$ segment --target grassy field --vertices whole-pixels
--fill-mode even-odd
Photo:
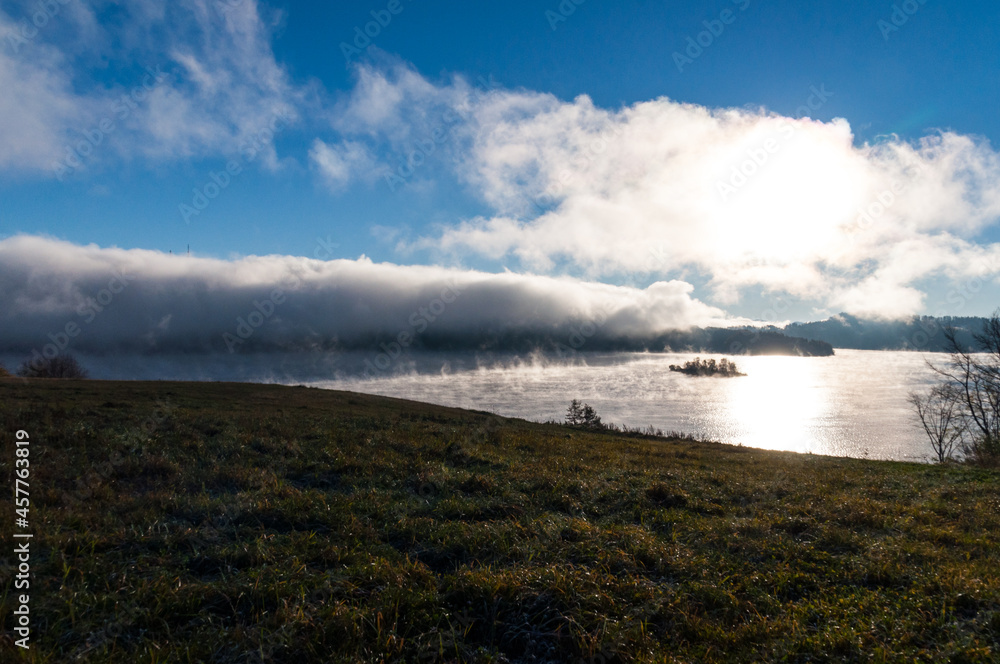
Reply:
[[[32,381],[0,378],[0,469],[13,495],[15,430],[30,434],[31,650],[14,648],[13,540],[15,507],[8,501],[2,511],[3,662],[588,662],[1000,662],[1000,473],[969,468],[839,459],[707,444],[593,433],[398,400],[305,388],[211,383]]]

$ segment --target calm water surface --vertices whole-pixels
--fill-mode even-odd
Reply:
[[[692,433],[723,442],[763,448],[832,455],[903,460],[926,460],[930,450],[907,399],[908,392],[932,384],[935,375],[926,367],[926,359],[941,363],[946,356],[899,352],[838,350],[835,357],[819,358],[779,357],[741,357],[736,362],[748,376],[737,378],[695,378],[668,371],[668,366],[695,358],[694,354],[616,354],[589,356],[584,363],[560,364],[522,360],[468,370],[443,370],[370,380],[315,381],[315,385],[432,402],[444,405],[493,411],[499,414],[537,420],[562,419],[569,401],[576,397],[594,406],[604,421]],[[722,357],[702,354],[703,358]]]

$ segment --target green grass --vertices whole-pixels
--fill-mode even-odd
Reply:
[[[141,662],[1000,662],[1000,475],[976,468],[851,460],[573,430],[399,400],[303,388],[260,385],[22,380],[0,379],[2,476],[13,485],[14,431],[25,428],[31,435],[32,649],[15,649],[8,634],[0,645],[0,661],[133,663]],[[4,540],[2,621],[6,631],[13,625],[12,504],[0,516]]]

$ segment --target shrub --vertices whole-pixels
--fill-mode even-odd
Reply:
[[[11,375],[1,364],[0,367],[0,378],[7,377]]]
[[[72,355],[59,355],[53,358],[37,358],[33,360],[25,360],[17,371],[17,375],[28,378],[57,378],[78,379],[87,378],[88,373]]]

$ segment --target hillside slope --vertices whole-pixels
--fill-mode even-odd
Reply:
[[[30,433],[32,565],[31,593],[32,651],[16,649],[8,633],[0,647],[2,661],[63,662],[647,662],[995,662],[1000,655],[1000,491],[998,474],[974,469],[806,456],[717,445],[594,433],[373,396],[292,387],[209,383],[142,383],[0,379],[1,472],[13,484],[14,431]],[[3,560],[4,601],[0,615],[6,630],[14,623],[13,557]],[[0,513],[3,533],[18,532],[10,505]]]

